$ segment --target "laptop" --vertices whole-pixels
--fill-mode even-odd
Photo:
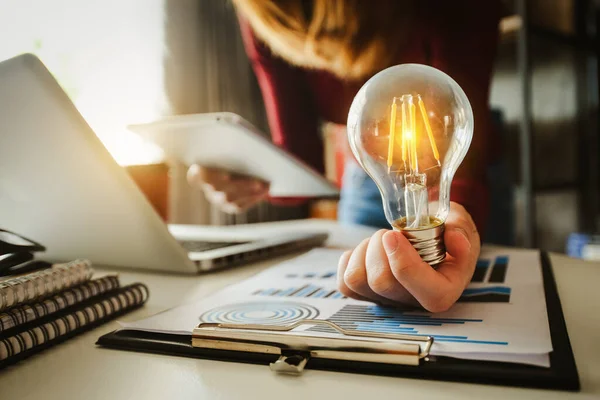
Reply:
[[[184,229],[180,226],[167,226],[123,168],[117,164],[53,77],[38,58],[30,54],[24,54],[0,63],[0,228],[15,232],[43,244],[47,250],[41,257],[49,261],[66,261],[84,257],[99,266],[144,269],[169,272],[190,273],[209,271],[320,245],[328,238],[325,232],[307,232],[269,233],[258,228],[253,235],[240,236],[234,228],[223,227],[216,236],[214,229]]]

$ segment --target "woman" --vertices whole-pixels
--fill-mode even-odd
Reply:
[[[448,245],[449,258],[447,263],[436,271],[420,261],[417,254],[401,234],[381,231],[340,260],[340,289],[350,296],[387,302],[417,302],[429,309],[447,308],[457,299],[472,274],[479,247],[477,228],[483,231],[488,205],[485,171],[492,135],[488,97],[501,13],[501,1],[387,0],[372,1],[348,0],[233,0],[238,11],[243,39],[262,92],[274,143],[323,172],[323,146],[319,136],[319,124],[324,121],[345,124],[351,102],[361,86],[374,74],[394,64],[419,63],[433,66],[453,77],[464,90],[472,105],[476,126],[471,148],[452,184],[451,197],[465,208],[453,203],[445,242],[458,243],[456,249]],[[383,214],[380,195],[373,182],[349,156],[343,182],[339,216],[342,221],[390,228]],[[224,171],[207,170],[194,166],[190,170],[190,182],[201,185],[212,200],[233,212],[245,209],[266,198],[269,184],[248,178],[233,177]],[[417,286],[406,281],[408,270],[421,283]],[[368,271],[374,264],[384,271]]]

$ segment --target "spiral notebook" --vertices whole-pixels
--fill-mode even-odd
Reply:
[[[88,330],[107,321],[143,305],[148,298],[149,294],[148,288],[143,284],[137,283],[116,290],[98,298],[93,298],[86,302],[70,309],[61,315],[47,317],[33,324],[28,324],[19,332],[0,340],[0,368],[4,367],[78,334]]]
[[[120,287],[118,276],[114,275],[110,275],[92,280],[35,303],[24,305],[10,309],[0,314],[0,337],[5,336],[11,330],[53,314],[57,313],[67,308],[116,289]]]
[[[19,276],[6,278],[0,280],[0,312],[14,307],[38,301],[69,288],[73,287],[90,280],[93,274],[93,269],[89,260],[76,260],[65,264],[55,264],[50,268],[35,272]]]

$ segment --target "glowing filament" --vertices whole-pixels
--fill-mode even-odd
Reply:
[[[420,109],[423,119],[426,130],[428,134],[429,139],[433,154],[438,164],[440,164],[440,159],[438,150],[434,139],[433,134],[427,114],[424,103],[419,95],[419,105]]]
[[[417,148],[416,150],[417,144],[416,119],[416,108],[412,100],[409,105],[410,109],[410,126],[411,134],[410,138],[411,156],[411,166],[413,174],[418,172]]]
[[[403,100],[402,103],[402,160],[404,163],[406,168],[407,150],[407,140],[408,126],[408,113],[406,104]]]
[[[397,105],[395,99],[391,107],[390,127],[387,162],[388,170],[392,166],[393,162],[393,154],[395,139],[396,119],[397,109]]]
[[[401,104],[401,119],[402,119],[400,136],[398,140],[401,144],[401,152],[405,170],[409,169],[410,174],[419,174],[418,151],[417,152],[418,140],[416,107],[413,95],[405,95],[400,98]],[[394,150],[396,142],[397,132],[397,97],[394,97],[391,107],[389,127],[389,137],[387,157],[388,172],[394,162]],[[433,154],[438,166],[440,165],[440,156],[423,100],[417,94],[421,118],[426,131]]]

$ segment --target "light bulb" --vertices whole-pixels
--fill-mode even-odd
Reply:
[[[377,185],[381,194],[386,217],[391,226],[405,235],[427,263],[433,266],[444,260],[446,252],[443,240],[444,225],[449,212],[451,182],[470,145],[473,134],[473,115],[470,103],[461,87],[448,75],[432,67],[416,64],[404,64],[388,68],[373,76],[359,91],[353,101],[348,115],[348,137],[350,146],[356,159]]]

